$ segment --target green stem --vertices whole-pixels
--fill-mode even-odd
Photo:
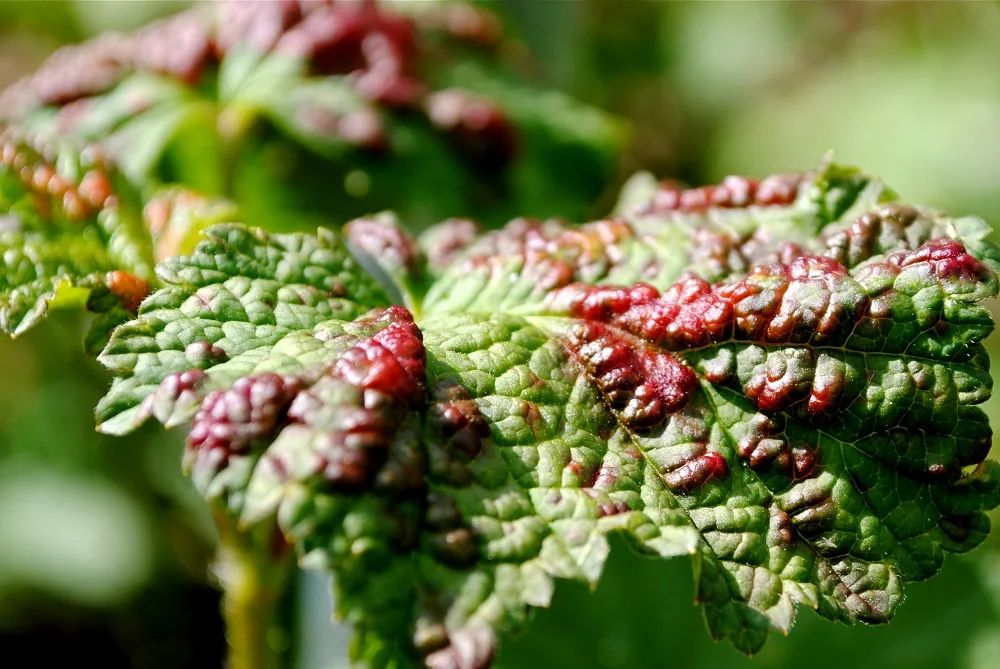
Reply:
[[[226,669],[282,669],[282,652],[286,646],[289,633],[284,624],[281,607],[286,585],[293,566],[292,552],[282,545],[276,551],[273,539],[272,528],[248,533],[239,532],[233,520],[220,513],[215,517],[220,534],[220,550],[214,569],[215,575],[223,589],[222,612],[226,628],[229,647],[229,661]]]

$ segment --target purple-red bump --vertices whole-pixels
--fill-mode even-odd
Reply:
[[[279,35],[276,39],[268,35],[275,51],[310,61],[314,71],[321,74],[350,75],[358,91],[374,99],[397,104],[411,102],[420,91],[413,88],[415,82],[407,74],[416,51],[414,24],[406,18],[385,13],[372,3],[350,3],[318,4],[308,7],[303,3],[300,16],[293,12],[271,18],[272,24],[281,24],[281,28],[273,31]],[[241,40],[242,36],[234,35],[230,39]],[[246,21],[252,28],[256,22]]]
[[[584,491],[590,498],[598,502],[598,516],[599,518],[627,513],[631,510],[627,503],[619,500],[612,500],[606,494],[590,488],[585,488]]]
[[[413,321],[410,312],[399,305],[380,311],[367,319],[373,322],[387,322],[387,326],[375,334],[371,339],[362,341],[344,353],[334,364],[333,372],[348,382],[365,390],[372,389],[391,396],[406,406],[413,407],[423,403],[425,394],[424,385],[426,354],[422,341],[422,334]]]
[[[183,392],[194,390],[207,378],[207,374],[200,369],[193,368],[184,371],[171,373],[161,382],[160,387],[173,396],[177,397]]]
[[[482,232],[481,226],[472,220],[453,218],[445,221],[435,226],[420,239],[429,239],[425,246],[430,267],[436,271],[441,271],[453,262],[455,258],[475,242]]]
[[[729,473],[728,463],[720,453],[713,451],[694,458],[677,468],[663,474],[663,478],[668,488],[675,492],[688,492],[702,487],[710,481],[724,479]]]
[[[705,379],[714,384],[719,385],[725,385],[735,377],[736,371],[736,363],[735,354],[732,350],[724,349],[718,351],[718,355],[713,358],[701,361],[700,368]]]
[[[538,434],[539,428],[543,426],[544,421],[541,413],[538,407],[534,402],[522,401],[520,408],[520,414],[526,424],[533,434]]]
[[[189,448],[196,451],[220,450],[225,455],[246,451],[252,444],[269,436],[277,429],[294,397],[302,389],[294,379],[284,378],[272,372],[238,379],[229,390],[214,390],[205,397],[195,418],[188,440]]]
[[[813,536],[831,527],[836,520],[837,508],[828,492],[819,489],[811,490],[806,489],[793,505],[785,510],[790,516],[793,524],[799,532],[804,535]]]
[[[944,481],[950,478],[951,474],[951,470],[946,464],[940,463],[935,463],[928,466],[926,472],[931,479],[938,481]]]
[[[425,452],[419,441],[419,436],[413,431],[402,431],[398,430],[391,441],[387,458],[375,476],[373,490],[378,493],[394,494],[415,493],[425,490],[427,465]]]
[[[632,429],[649,428],[662,423],[667,416],[683,408],[697,384],[697,379],[692,370],[670,353],[629,340],[623,334],[598,323],[587,321],[579,324],[570,335],[567,342],[570,352],[581,364],[623,419]]]
[[[763,414],[756,414],[750,421],[750,429],[740,440],[737,445],[737,454],[754,470],[773,466],[795,481],[815,477],[817,470],[817,456],[815,450],[800,444],[790,446],[785,436],[781,421],[776,417],[767,416]]]
[[[913,252],[897,252],[888,257],[889,262],[896,263],[902,268],[911,267],[918,264],[928,264],[938,279],[957,279],[963,281],[986,281],[993,273],[983,263],[968,253],[961,242],[950,239],[932,239]]]
[[[790,279],[827,279],[847,276],[849,273],[846,267],[837,260],[821,256],[809,255],[803,255],[795,258],[786,265],[788,269],[787,274]]]
[[[373,2],[287,0],[280,2],[220,2],[215,16],[194,10],[161,20],[133,33],[97,39],[58,51],[32,76],[14,84],[0,99],[0,113],[15,118],[34,108],[49,105],[62,106],[56,124],[68,133],[85,119],[91,97],[105,93],[135,71],[149,71],[174,77],[195,86],[204,73],[243,45],[260,54],[277,53],[303,61],[315,75],[340,75],[355,92],[380,105],[417,109],[426,97],[424,50],[417,28],[442,32],[460,40],[492,48],[501,36],[499,20],[487,11],[461,5],[442,7],[412,16],[391,11]],[[513,129],[503,113],[491,102],[473,101],[464,108],[458,129],[465,132],[461,144],[478,146],[478,157],[496,162],[510,159]],[[381,151],[387,143],[384,128],[373,132],[372,115],[352,119],[351,113],[327,125],[348,142]],[[153,104],[148,95],[135,95],[129,108],[134,114],[147,109]]]
[[[74,190],[71,189],[64,192],[61,205],[66,215],[69,220],[77,223],[85,221],[90,214],[90,209]]]
[[[472,474],[467,464],[481,452],[484,440],[491,434],[489,425],[466,388],[457,382],[447,381],[438,384],[431,389],[432,402],[429,407],[428,424],[436,433],[436,437],[427,440],[427,454],[431,473],[447,484],[461,487],[472,483]]]
[[[78,189],[80,196],[91,206],[96,209],[100,209],[104,207],[106,202],[113,194],[112,186],[110,180],[105,172],[101,170],[91,170],[85,174],[80,183]]]
[[[787,206],[793,203],[797,197],[799,189],[805,180],[807,175],[803,173],[785,173],[771,175],[762,180],[758,185],[755,198],[755,203],[761,206]]]
[[[613,488],[617,482],[620,476],[619,468],[615,465],[604,462],[598,470],[594,481],[591,487],[598,489],[607,491]]]
[[[674,212],[683,213],[698,213],[713,208],[745,208],[751,206],[788,206],[794,202],[805,174],[779,174],[770,176],[761,181],[740,176],[728,176],[718,185],[683,190],[673,182],[663,181],[651,199],[637,210],[638,215],[662,215]]]
[[[491,434],[489,425],[475,402],[463,386],[456,384],[435,389],[437,400],[430,407],[430,418],[440,431],[450,453],[462,453],[469,461],[480,453],[483,440]]]
[[[801,480],[815,476],[817,461],[816,451],[802,446],[796,446],[791,449],[792,469],[793,478],[796,480]]]
[[[226,361],[228,358],[224,350],[210,341],[204,340],[201,340],[190,343],[185,349],[185,355],[191,360],[198,364],[207,365],[217,364]]]
[[[147,416],[153,414],[160,403],[164,403],[171,407],[179,401],[182,396],[189,396],[194,400],[194,394],[202,385],[207,378],[207,374],[199,368],[193,368],[187,370],[170,373],[163,379],[155,391],[146,397],[141,404],[140,415]]]
[[[793,242],[783,242],[779,247],[777,254],[779,261],[784,264],[789,264],[802,257],[809,255],[801,245]]]
[[[365,108],[349,112],[337,120],[336,133],[347,143],[372,151],[382,151],[387,147],[388,139],[384,119],[376,112]]]
[[[896,203],[891,203],[881,207],[875,211],[867,212],[851,223],[847,229],[832,234],[824,235],[824,242],[827,247],[825,255],[847,264],[856,265],[880,252],[879,245],[883,237],[902,242],[906,239],[906,230],[919,216],[919,212],[913,207]]]
[[[604,517],[622,514],[630,511],[628,505],[620,501],[612,501],[614,502],[600,504],[598,508],[598,517]]]
[[[828,415],[837,407],[845,389],[845,380],[843,374],[820,374],[814,378],[807,402],[806,407],[809,413],[816,416]]]
[[[424,518],[427,527],[432,530],[446,530],[460,526],[462,522],[461,513],[454,498],[441,492],[432,491],[427,494],[427,503]]]
[[[332,489],[339,492],[354,493],[362,492],[367,486],[372,476],[373,459],[365,450],[384,448],[385,434],[374,429],[366,430],[359,425],[347,429],[342,432],[334,432],[322,435],[317,441],[315,448],[318,455],[317,468]]]
[[[45,164],[35,165],[34,172],[29,171],[25,173],[29,175],[29,185],[35,190],[41,192],[47,191],[49,182],[56,174],[52,166]]]
[[[588,465],[576,459],[572,459],[565,467],[574,476],[578,477],[579,481],[579,487],[585,489],[592,489],[596,482],[599,468],[594,465]]]
[[[770,520],[769,535],[769,540],[772,545],[776,545],[784,547],[791,547],[795,542],[795,531],[790,516],[785,512],[780,510],[772,509]]]
[[[510,262],[519,257],[522,263],[521,276],[537,282],[539,292],[549,292],[570,284],[580,278],[607,271],[608,267],[625,259],[619,242],[636,235],[628,223],[620,219],[603,220],[572,228],[553,220],[542,222],[529,219],[515,219],[502,229],[483,237],[470,251],[465,267],[471,271],[485,271],[491,275],[506,279],[510,272]]]
[[[575,317],[613,325],[653,343],[672,350],[701,346],[724,340],[730,335],[733,318],[733,305],[713,292],[709,283],[695,276],[685,276],[661,296],[655,288],[645,283],[638,283],[628,288],[572,284],[552,294],[549,299],[549,307],[555,311],[567,313]]]
[[[761,411],[775,412],[785,410],[807,398],[811,390],[815,367],[815,363],[812,351],[804,348],[770,352],[763,364],[755,366],[751,375],[744,383],[743,391],[746,397],[754,402]]]

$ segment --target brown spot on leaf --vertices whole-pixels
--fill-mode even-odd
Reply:
[[[663,477],[668,488],[675,492],[685,493],[700,488],[712,480],[720,480],[726,477],[729,472],[728,464],[723,456],[715,451],[695,457],[676,469],[665,473]]]

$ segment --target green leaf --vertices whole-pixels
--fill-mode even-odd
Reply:
[[[210,376],[221,372],[230,384],[287,335],[335,318],[350,318],[387,299],[378,284],[362,272],[337,235],[322,228],[316,236],[297,234],[273,235],[235,225],[210,227],[192,256],[168,259],[157,266],[156,275],[164,287],[144,302],[136,320],[117,329],[99,360],[119,377],[97,409],[102,431],[119,434],[140,425],[153,410],[158,418],[172,425],[188,418],[196,406],[175,415],[174,409],[160,411],[139,403],[171,374],[213,366]]]
[[[100,314],[88,338],[90,347],[101,348],[108,329],[128,319],[147,291],[153,263],[151,244],[128,184],[101,160],[100,155],[92,149],[80,153],[68,147],[30,141],[9,130],[0,135],[0,252],[0,330],[17,337],[34,325],[52,308],[83,307]]]
[[[619,218],[578,226],[517,220],[503,230],[471,238],[468,226],[453,221],[422,236],[420,247],[385,218],[350,224],[345,245],[335,233],[271,237],[235,226],[214,227],[192,256],[162,263],[157,272],[166,287],[145,302],[137,320],[117,329],[101,359],[118,377],[98,411],[105,431],[124,432],[151,415],[170,426],[191,422],[185,463],[200,490],[247,525],[274,521],[297,546],[304,564],[336,573],[338,611],[357,628],[352,654],[359,667],[489,667],[498,638],[523,626],[534,607],[549,605],[555,577],[597,584],[609,551],[608,533],[620,533],[640,552],[659,557],[690,555],[711,635],[751,655],[761,648],[771,627],[788,632],[801,605],[842,623],[887,623],[902,600],[904,583],[934,576],[948,552],[966,552],[990,531],[986,511],[1000,506],[1000,475],[987,456],[993,432],[979,407],[993,387],[983,341],[994,325],[982,302],[999,290],[983,223],[900,204],[878,180],[826,161],[817,172],[756,180],[729,178],[720,186],[683,191],[667,184]],[[346,288],[335,300],[328,292],[331,280]],[[438,277],[423,296],[426,275]],[[403,296],[408,307],[385,305]]]

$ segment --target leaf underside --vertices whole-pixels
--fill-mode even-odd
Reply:
[[[992,391],[984,340],[994,324],[982,301],[997,294],[996,249],[986,241],[987,224],[896,203],[882,184],[851,169],[825,163],[817,172],[755,180],[731,178],[719,186],[683,192],[664,185],[621,217],[580,226],[519,220],[485,236],[456,220],[413,241],[386,216],[353,223],[342,233],[272,235],[230,224],[211,228],[191,255],[164,261],[156,269],[161,288],[143,303],[136,319],[116,329],[100,359],[116,377],[97,414],[104,432],[125,433],[152,416],[168,426],[190,425],[185,465],[201,491],[247,525],[275,521],[299,550],[303,564],[336,572],[339,611],[356,629],[352,655],[359,666],[487,668],[500,633],[512,632],[552,596],[554,577],[597,582],[608,552],[608,532],[621,532],[642,552],[665,557],[690,554],[711,635],[749,654],[760,650],[771,627],[787,632],[800,605],[845,623],[888,621],[903,597],[903,583],[933,576],[946,554],[976,547],[990,529],[985,512],[1000,504],[996,467],[986,459],[992,432],[980,405]]]

